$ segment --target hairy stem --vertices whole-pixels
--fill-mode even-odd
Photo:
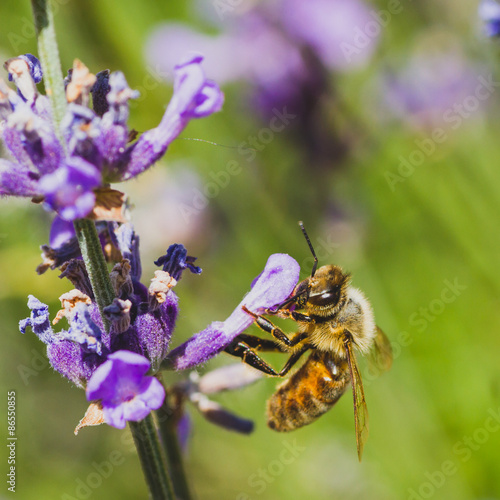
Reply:
[[[184,467],[182,452],[179,443],[177,431],[177,425],[179,416],[174,408],[170,405],[168,391],[163,404],[156,414],[159,430],[166,455],[169,469],[173,481],[173,485],[176,496],[179,500],[192,500]]]
[[[99,238],[94,222],[88,219],[78,219],[74,221],[74,226],[84,262],[90,279],[96,302],[98,306],[105,329],[109,332],[109,323],[104,314],[104,308],[112,303],[115,295],[109,276],[107,265],[102,250]]]
[[[50,0],[31,0],[33,14],[38,43],[38,48],[39,56],[43,71],[44,83],[47,95],[51,102],[54,123],[56,133],[63,147],[65,146],[59,126],[66,110],[66,99],[58,48],[55,34],[54,21]]]
[[[130,427],[140,460],[143,471],[151,496],[152,500],[175,500],[172,483],[168,474],[165,460],[155,427],[152,415],[150,413],[146,418],[138,422],[129,422]]]

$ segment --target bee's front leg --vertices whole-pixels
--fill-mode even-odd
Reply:
[[[312,322],[316,321],[310,316],[295,311],[291,311],[287,309],[275,309],[268,308],[265,310],[265,314],[272,315],[276,315],[284,319],[288,319],[290,318],[296,321],[307,322]]]
[[[242,308],[245,312],[253,317],[255,322],[259,328],[268,333],[269,333],[276,339],[283,344],[288,347],[294,347],[307,337],[307,333],[300,333],[296,335],[291,339],[278,327],[276,326],[269,320],[263,316],[252,312],[245,306],[242,306]]]

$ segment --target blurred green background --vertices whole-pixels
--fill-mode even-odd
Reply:
[[[381,28],[373,54],[362,68],[329,72],[317,125],[328,143],[341,143],[343,154],[314,157],[301,140],[305,134],[294,124],[276,135],[249,163],[237,148],[269,123],[248,104],[253,85],[249,81],[224,86],[226,101],[222,113],[191,123],[182,136],[216,143],[175,140],[163,161],[134,182],[121,186],[136,207],[133,214],[143,253],[143,282],[147,284],[154,271],[153,261],[173,242],[184,243],[203,269],[202,276],[186,275],[176,289],[182,304],[173,345],[231,313],[272,252],[287,252],[300,262],[304,278],[310,273],[311,257],[296,222],[303,219],[323,264],[336,263],[353,273],[353,283],[370,297],[379,324],[393,342],[395,358],[392,370],[376,379],[365,374],[365,392],[370,414],[370,435],[361,465],[357,461],[351,395],[347,395],[315,424],[284,436],[265,427],[265,403],[278,382],[269,378],[241,391],[222,394],[216,398],[228,408],[255,421],[257,430],[250,436],[235,435],[209,424],[192,410],[193,428],[185,459],[195,499],[416,499],[491,500],[500,498],[499,450],[500,446],[500,273],[498,220],[500,205],[500,101],[496,84],[478,106],[459,121],[441,120],[461,100],[448,102],[461,78],[440,87],[441,67],[424,66],[425,53],[460,53],[460,71],[469,72],[473,96],[480,77],[498,79],[498,44],[481,36],[476,1],[402,2],[402,10]],[[72,431],[86,409],[85,396],[47,366],[43,346],[32,334],[20,335],[17,322],[28,315],[26,304],[28,292],[50,305],[52,314],[58,310],[58,296],[71,288],[52,271],[38,277],[34,271],[40,260],[40,245],[47,242],[51,216],[25,200],[0,200],[0,313],[4,345],[0,357],[2,412],[6,411],[7,390],[17,392],[17,499],[146,498],[144,481],[128,432],[105,427],[84,429],[76,438]],[[68,69],[77,56],[94,72],[106,68],[123,70],[131,87],[143,89],[140,102],[132,106],[129,124],[140,132],[157,125],[172,92],[170,85],[158,82],[148,86],[144,49],[150,32],[162,21],[178,20],[214,34],[245,13],[251,2],[225,2],[236,7],[217,28],[205,21],[216,3],[93,0],[84,2],[56,0],[56,23],[63,67]],[[36,51],[29,2],[2,0],[0,7],[0,56],[5,60],[17,54]],[[414,66],[404,85],[416,85],[430,103],[424,107],[394,110],[386,75],[403,73],[412,59]],[[242,169],[187,221],[180,207],[192,202],[196,188],[202,190],[234,159]],[[118,450],[123,458],[111,473],[95,477],[96,468]],[[223,354],[200,371],[232,361]],[[366,4],[373,11],[387,10],[388,2]],[[296,452],[284,464],[282,451],[292,447]],[[276,367],[285,361],[276,355],[268,357]],[[438,127],[445,135],[436,141]],[[401,168],[402,158],[412,164]]]

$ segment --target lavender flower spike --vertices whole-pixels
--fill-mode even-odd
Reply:
[[[36,85],[42,78],[40,64],[34,56],[28,54],[8,60],[5,67],[18,89],[17,95],[0,77],[0,136],[13,160],[0,160],[0,196],[21,196],[44,202],[45,208],[54,211],[67,222],[86,217],[105,218],[100,210],[108,204],[100,188],[108,187],[110,183],[127,180],[143,172],[164,155],[169,145],[182,131],[191,119],[204,117],[222,108],[223,94],[215,83],[207,80],[201,67],[202,57],[197,57],[175,68],[174,94],[160,123],[157,127],[142,134],[138,140],[129,146],[131,132],[127,126],[129,100],[138,97],[138,92],[130,89],[123,74],[105,72],[96,77],[80,61],[75,60],[73,69],[66,81],[66,97],[69,103],[60,127],[64,144],[58,139],[51,116],[49,98],[38,93]],[[91,91],[94,97],[94,110],[87,107]]]
[[[167,368],[173,368],[177,370],[183,370],[205,362],[222,351],[233,341],[235,337],[252,324],[253,318],[242,310],[243,305],[253,312],[260,313],[266,308],[271,307],[283,301],[289,297],[298,281],[300,269],[299,265],[293,258],[286,254],[273,254],[269,258],[263,272],[254,280],[251,290],[228,318],[223,322],[214,322],[202,331],[192,337],[185,343],[171,351],[167,357],[166,362]]]
[[[86,393],[88,401],[101,400],[103,409],[104,419],[111,426],[122,429],[126,426],[126,421],[139,421],[146,417],[151,411],[159,408],[162,404],[165,397],[165,391],[161,383],[155,377],[145,376],[151,364],[144,356],[124,350],[109,355],[106,361],[94,372],[87,385]]]

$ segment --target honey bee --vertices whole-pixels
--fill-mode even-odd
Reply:
[[[267,403],[268,426],[274,430],[284,432],[291,431],[313,422],[333,406],[351,384],[353,397],[357,451],[360,462],[368,433],[368,412],[361,378],[354,351],[370,356],[380,370],[388,370],[392,363],[392,349],[389,341],[381,329],[376,326],[371,305],[362,292],[350,285],[351,276],[335,265],[327,265],[317,268],[318,260],[303,223],[298,222],[314,258],[311,276],[297,284],[290,298],[272,308],[266,309],[265,314],[294,320],[298,326],[297,332],[289,336],[263,315],[254,313],[243,306],[244,311],[252,316],[258,327],[273,336],[273,340],[241,333],[226,350],[230,354],[240,357],[243,361],[265,373],[274,376],[284,377],[306,351],[312,350],[310,356],[294,374],[280,385]],[[256,351],[277,351],[290,353],[290,357],[280,372],[276,371],[258,355]]]

